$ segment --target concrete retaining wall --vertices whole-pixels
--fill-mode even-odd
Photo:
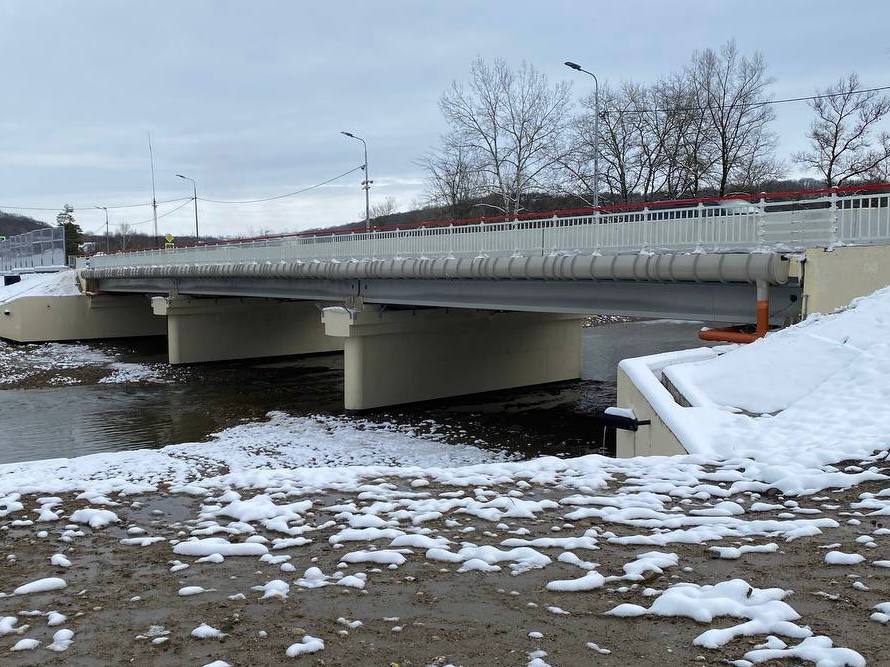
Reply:
[[[638,421],[649,421],[650,424],[639,426],[638,431],[618,430],[616,437],[616,457],[623,458],[636,456],[659,455],[667,456],[687,453],[680,441],[658,414],[649,401],[629,378],[620,366],[617,375],[617,405],[623,408],[632,409]]]
[[[852,299],[869,294],[880,288],[890,285],[890,246],[852,246],[850,247],[839,247],[829,251],[821,249],[810,249],[806,251],[803,269],[803,316],[815,313],[829,313],[848,304]]]
[[[70,296],[22,296],[4,304],[0,313],[0,337],[18,342],[46,342],[165,335],[166,329],[163,322],[152,316],[149,300],[143,296],[74,295]]]

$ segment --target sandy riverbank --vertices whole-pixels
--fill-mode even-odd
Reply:
[[[292,481],[263,489],[201,496],[211,489],[185,485],[175,494],[165,485],[149,494],[62,493],[51,500],[35,494],[6,500],[0,542],[0,590],[10,593],[23,583],[48,577],[64,578],[65,589],[0,598],[0,614],[32,627],[2,638],[4,653],[24,636],[41,642],[41,648],[4,654],[4,665],[78,664],[204,665],[220,659],[232,665],[288,664],[287,648],[307,636],[323,639],[325,649],[298,659],[300,664],[358,665],[533,664],[536,656],[550,665],[719,663],[741,657],[777,631],[764,627],[712,649],[693,644],[708,627],[730,627],[746,621],[721,616],[708,625],[682,616],[623,618],[605,615],[622,602],[648,606],[670,586],[683,582],[707,585],[740,578],[756,589],[782,588],[802,634],[821,635],[879,665],[886,648],[886,628],[869,618],[875,605],[890,599],[890,569],[873,564],[890,556],[884,518],[861,500],[884,489],[886,482],[875,481],[795,499],[772,492],[759,494],[726,480],[729,470],[680,461],[671,476],[665,468],[649,467],[649,484],[664,484],[675,475],[673,495],[641,489],[637,469],[602,468],[602,483],[593,494],[592,471],[572,463],[520,473],[521,464],[492,464],[424,477],[409,469],[394,476],[376,475],[342,490],[349,473],[298,493]],[[192,539],[224,538],[212,552],[250,544],[251,555],[211,557],[212,562],[179,552]],[[594,589],[568,592],[547,591],[548,582],[577,579],[592,571],[605,577]],[[59,626],[75,631],[73,644],[61,654],[45,650]],[[719,559],[712,546],[766,546],[766,552]],[[863,561],[852,566],[825,564],[827,552],[862,553]],[[890,471],[882,461],[854,467],[876,477]],[[223,636],[198,640],[191,632],[205,623]],[[58,514],[58,521],[28,523],[41,508]],[[68,617],[62,626],[46,625],[51,610]],[[427,550],[433,540],[462,560]],[[61,552],[71,567],[52,566],[50,558]],[[309,568],[317,568],[329,578],[313,580]],[[185,586],[209,590],[182,596]],[[337,571],[353,585],[338,585]],[[462,549],[476,550],[475,562]],[[590,641],[611,654],[587,647]]]

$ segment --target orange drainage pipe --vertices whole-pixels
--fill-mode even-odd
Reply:
[[[740,327],[730,327],[701,330],[697,336],[702,340],[711,342],[750,343],[766,335],[769,328],[769,309],[768,284],[764,281],[757,281],[756,320],[755,330],[751,332],[742,331]]]

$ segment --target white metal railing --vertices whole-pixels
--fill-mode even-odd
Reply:
[[[0,240],[0,271],[9,271],[56,268],[66,266],[65,245],[65,227],[59,226],[39,229]]]
[[[93,256],[89,268],[282,262],[343,261],[375,259],[539,255],[555,253],[613,254],[635,252],[733,252],[765,250],[793,251],[813,247],[846,244],[890,244],[890,193],[845,195],[829,194],[803,199],[751,203],[735,200],[680,207],[667,207],[566,217],[555,217],[463,225],[442,225],[369,232],[307,235],[193,247]]]

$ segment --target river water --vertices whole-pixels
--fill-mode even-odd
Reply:
[[[283,411],[293,415],[342,414],[342,360],[340,354],[309,357],[210,364],[177,370],[172,382],[160,384],[79,384],[48,388],[0,390],[0,463],[82,455],[99,452],[160,447],[168,444],[203,441],[207,436],[235,424],[263,418],[269,411]],[[623,358],[703,345],[695,336],[701,324],[656,320],[591,327],[583,330],[583,379],[536,388],[503,391],[365,413],[362,418],[417,425],[431,419],[447,426],[465,442],[514,451],[530,457],[538,454],[571,455],[594,452],[608,453],[614,442],[595,417],[615,400],[616,363]],[[116,343],[113,350],[118,361],[160,365],[166,359],[162,344],[158,340]],[[37,354],[38,346],[29,346],[24,354]]]

